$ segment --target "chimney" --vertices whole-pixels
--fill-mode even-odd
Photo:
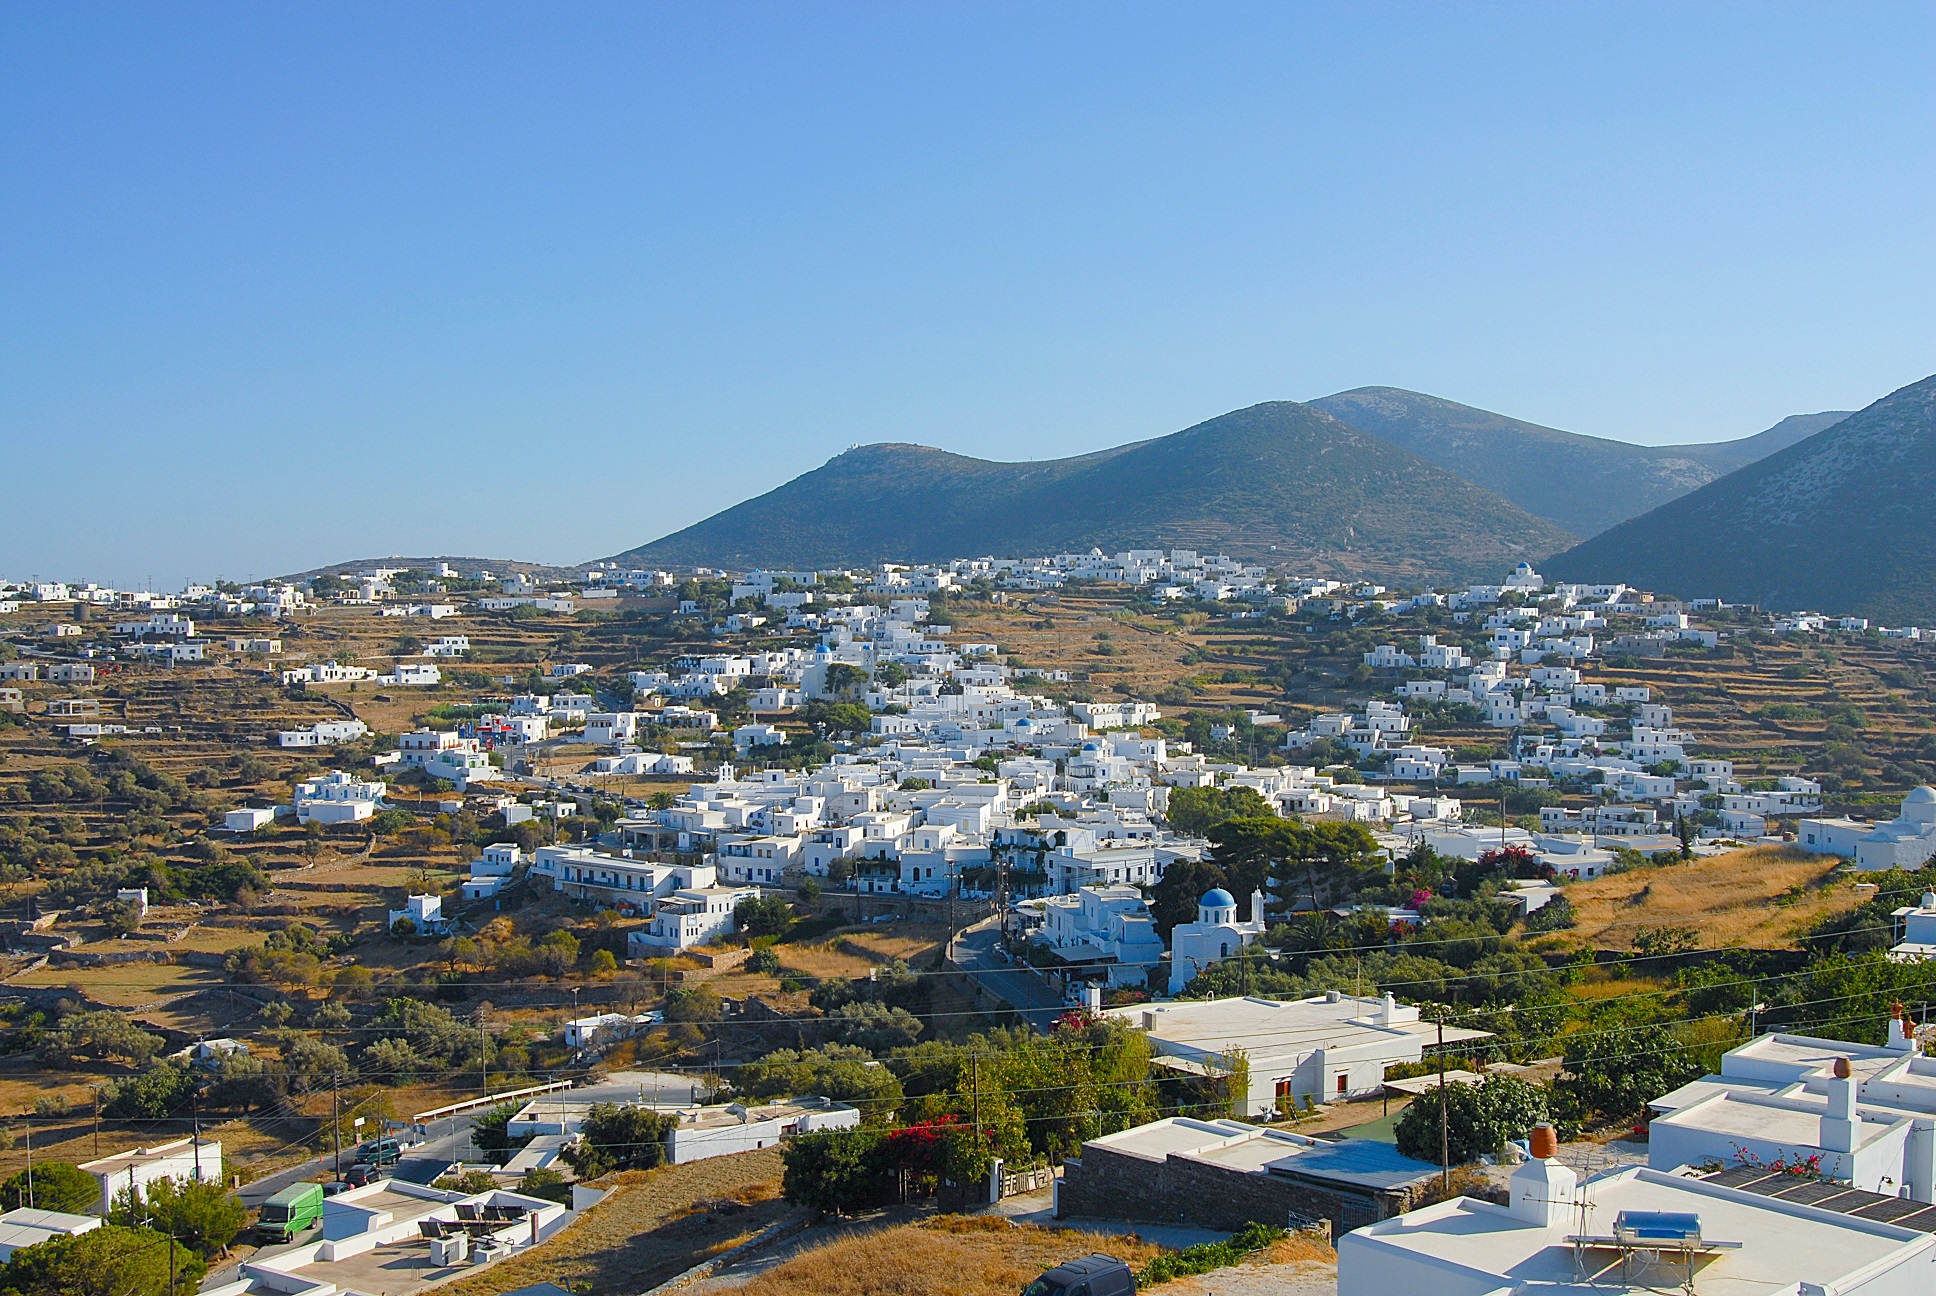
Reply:
[[[1556,1159],[1558,1140],[1552,1125],[1539,1125],[1532,1130],[1530,1140],[1530,1159],[1513,1174],[1509,1182],[1510,1199],[1509,1212],[1517,1219],[1544,1227],[1564,1223],[1573,1206],[1578,1175]]]
[[[1854,1151],[1859,1141],[1862,1120],[1857,1111],[1857,1083],[1852,1076],[1852,1066],[1848,1058],[1836,1058],[1833,1077],[1829,1082],[1827,1112],[1821,1123],[1821,1146],[1826,1150],[1848,1153]]]
[[[1899,1001],[1892,1007],[1888,1033],[1888,1047],[1894,1050],[1914,1054],[1917,1050],[1915,1033],[1904,1005]]]
[[[1395,997],[1388,992],[1383,995],[1380,1011],[1379,1024],[1389,1026],[1394,1022],[1396,1010]]]

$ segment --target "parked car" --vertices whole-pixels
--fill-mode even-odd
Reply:
[[[345,1174],[344,1181],[349,1187],[363,1187],[386,1176],[382,1166],[368,1162],[360,1162],[351,1166]]]
[[[1023,1290],[1022,1296],[1134,1296],[1136,1285],[1134,1274],[1124,1261],[1098,1253],[1062,1263],[1048,1270]]]

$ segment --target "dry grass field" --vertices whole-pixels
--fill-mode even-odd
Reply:
[[[1099,1251],[1111,1254],[1139,1268],[1164,1250],[1137,1238],[1013,1224],[999,1217],[952,1216],[847,1236],[795,1256],[738,1289],[746,1296],[932,1296],[944,1290],[954,1296],[1013,1296],[1043,1270],[1063,1260]]]
[[[507,1259],[483,1274],[439,1289],[451,1296],[489,1296],[540,1281],[552,1281],[588,1296],[612,1296],[643,1291],[746,1239],[792,1213],[776,1196],[782,1167],[777,1148],[638,1172],[623,1172],[597,1184],[614,1190],[573,1228],[530,1253]]]
[[[1683,927],[1698,931],[1703,947],[1738,946],[1770,949],[1795,947],[1798,937],[1823,918],[1859,904],[1853,884],[1835,877],[1836,861],[1781,848],[1767,847],[1735,851],[1686,863],[1646,868],[1568,886],[1565,893],[1575,908],[1578,925],[1565,934],[1595,948],[1629,950],[1639,928]]]
[[[1165,1249],[1136,1236],[1019,1224],[997,1216],[941,1216],[910,1224],[854,1231],[801,1253],[731,1289],[748,1296],[927,1296],[944,1291],[953,1296],[1012,1296],[1042,1271],[1068,1258],[1099,1252],[1114,1256],[1139,1269]],[[1254,1256],[1243,1266],[1179,1281],[1163,1289],[1184,1296],[1224,1291],[1234,1282],[1266,1291],[1277,1276],[1335,1264],[1335,1253],[1323,1242],[1301,1235],[1282,1240]]]

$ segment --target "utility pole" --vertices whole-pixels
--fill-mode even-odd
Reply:
[[[1444,1046],[1444,1009],[1442,1005],[1437,1013],[1439,1077],[1439,1098],[1441,1125],[1442,1188],[1449,1190],[1449,1120],[1446,1085],[1446,1066]]]
[[[191,1099],[194,1177],[198,1183],[202,1180],[199,1152],[199,1085],[191,1085]]]
[[[34,1207],[34,1197],[31,1134],[31,1114],[23,1116],[25,1127],[26,1172],[27,1204],[30,1209]]]
[[[980,1145],[981,1128],[979,1116],[978,1073],[978,1055],[971,1055],[971,1081],[973,1128],[977,1149]]]
[[[99,1159],[99,1130],[100,1108],[99,1085],[91,1086],[93,1098],[93,1155],[95,1159]]]
[[[339,1078],[338,1073],[332,1072],[332,1111],[333,1115],[332,1128],[334,1155],[334,1170],[337,1180],[341,1179],[340,1125],[341,1121]]]
[[[489,1097],[488,1076],[488,1051],[489,1045],[483,1006],[477,1009],[477,1022],[480,1039],[480,1081],[481,1085],[480,1096]]]

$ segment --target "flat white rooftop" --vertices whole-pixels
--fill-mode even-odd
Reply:
[[[1703,1239],[1742,1243],[1740,1249],[1715,1252],[1696,1260],[1695,1289],[1705,1296],[1776,1296],[1808,1283],[1830,1292],[1859,1290],[1880,1274],[1905,1265],[1908,1269],[1876,1290],[1927,1291],[1936,1254],[1936,1236],[1646,1169],[1627,1169],[1582,1184],[1585,1212],[1568,1211],[1552,1226],[1518,1220],[1503,1207],[1462,1197],[1347,1233],[1340,1241],[1340,1296],[1381,1296],[1389,1292],[1417,1291],[1439,1296],[1473,1296],[1503,1290],[1523,1292],[1544,1289],[1608,1292],[1660,1290],[1681,1286],[1679,1265],[1634,1270],[1631,1281],[1622,1280],[1619,1256],[1610,1250],[1589,1249],[1581,1256],[1566,1240],[1574,1234],[1609,1235],[1622,1210],[1696,1214]]]
[[[1838,1057],[1849,1059],[1855,1079],[1866,1080],[1899,1061],[1906,1055],[1898,1050],[1841,1041],[1777,1033],[1763,1034],[1730,1051],[1724,1060],[1724,1077],[1765,1078],[1777,1071],[1790,1078],[1828,1078]]]
[[[1384,1000],[1357,996],[1317,997],[1292,1001],[1247,997],[1141,1005],[1111,1010],[1110,1014],[1144,1030],[1161,1045],[1209,1053],[1218,1053],[1236,1044],[1256,1058],[1308,1053],[1318,1048],[1339,1049],[1401,1041],[1434,1046],[1439,1038],[1437,1025],[1419,1021],[1417,1009],[1398,1005],[1389,1023],[1380,1022]],[[1447,1044],[1491,1037],[1488,1032],[1446,1027],[1443,1034]]]
[[[128,1170],[185,1157],[192,1160],[197,1152],[196,1141],[192,1136],[149,1147],[136,1149],[83,1163],[78,1168],[97,1175],[118,1173],[125,1174]],[[218,1140],[204,1138],[199,1141],[199,1153],[207,1170],[217,1174],[220,1170],[221,1145]]]
[[[97,1216],[19,1207],[0,1214],[0,1260],[11,1255],[13,1251],[40,1244],[56,1237],[76,1235],[99,1227],[103,1221]]]
[[[1821,1147],[1821,1122],[1827,1111],[1826,1100],[1815,1095],[1781,1098],[1758,1094],[1739,1095],[1724,1091],[1708,1101],[1658,1117],[1656,1124],[1689,1125],[1712,1133],[1771,1142],[1797,1148]],[[1879,1121],[1862,1122],[1860,1146],[1865,1146],[1887,1135],[1892,1125]]]

